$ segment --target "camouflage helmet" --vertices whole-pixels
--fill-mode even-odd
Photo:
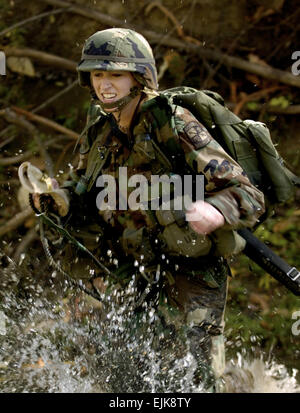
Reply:
[[[77,67],[79,78],[79,84],[84,87],[85,86],[91,87],[90,80],[90,72],[93,70],[118,71],[130,71],[138,82],[150,89],[158,89],[157,78],[157,72],[151,47],[145,38],[140,34],[130,29],[118,28],[113,28],[96,32],[87,39],[83,48],[81,60]]]

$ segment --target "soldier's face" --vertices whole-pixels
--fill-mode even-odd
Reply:
[[[130,72],[118,71],[106,71],[96,70],[91,72],[91,83],[99,100],[104,103],[113,103],[126,96],[130,93],[130,89],[138,83],[136,81]],[[106,110],[109,112],[114,110],[114,108]]]

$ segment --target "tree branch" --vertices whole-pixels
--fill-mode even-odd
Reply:
[[[63,69],[75,72],[76,70],[77,63],[71,60],[60,57],[55,55],[40,51],[29,48],[19,48],[7,46],[1,46],[0,49],[4,51],[4,52],[7,57],[12,56],[22,57],[26,56],[38,61],[41,63]]]
[[[35,226],[27,231],[26,235],[22,237],[22,241],[20,243],[17,247],[12,257],[13,261],[18,263],[22,254],[26,252],[26,251],[29,246],[34,240],[39,239],[39,234],[38,236]]]
[[[17,228],[28,218],[34,215],[34,213],[31,207],[29,206],[17,214],[5,224],[1,226],[0,227],[0,237],[11,231],[15,230]]]
[[[0,37],[6,35],[4,34],[8,33],[17,28],[25,25],[30,22],[37,20],[41,18],[56,14],[63,13],[67,11],[67,8],[62,8],[60,9],[56,9],[49,12],[45,12],[31,17],[21,21],[5,29],[0,32]]]
[[[19,116],[12,110],[8,108],[0,111],[0,115],[4,116],[6,120],[28,130],[29,134],[32,136],[36,143],[40,153],[43,158],[45,163],[45,167],[49,175],[53,176],[54,171],[53,170],[53,164],[52,160],[40,138],[39,133],[35,126],[26,120]],[[36,116],[38,115],[33,115]]]
[[[63,95],[68,92],[77,85],[78,85],[78,79],[75,80],[75,81],[54,95],[52,96],[44,102],[32,110],[31,113],[36,113],[44,109],[51,103],[52,103]],[[11,130],[12,126],[10,124],[9,126],[0,132],[0,138],[6,135]],[[16,136],[14,136],[7,138],[6,141],[1,143],[0,145],[0,149],[4,146],[12,141],[15,137]]]
[[[79,135],[75,132],[49,119],[39,115],[33,114],[33,113],[12,105],[12,109],[17,113],[26,116],[29,120],[42,124],[63,134],[71,137],[74,139],[78,139]]]
[[[259,112],[262,110],[267,111],[265,112],[281,115],[293,115],[300,114],[300,105],[292,105],[285,108],[278,106],[274,106],[255,102],[255,107],[247,107],[247,111],[255,112]],[[236,104],[230,102],[226,102],[226,106],[231,110],[235,110]]]
[[[32,157],[32,151],[30,150],[31,151],[27,151],[22,154],[17,156],[11,157],[0,158],[0,166],[6,166],[14,164],[20,163]]]
[[[157,43],[158,42],[166,46],[192,52],[208,59],[242,70],[246,72],[255,74],[265,78],[286,84],[290,86],[300,87],[300,78],[291,73],[245,60],[241,58],[232,56],[188,42],[185,42],[179,39],[169,38],[162,39],[163,35],[146,29],[143,27],[138,25],[126,24],[122,21],[113,17],[101,13],[97,10],[82,6],[73,4],[63,0],[39,0],[41,2],[60,7],[69,7],[68,12],[78,14],[89,19],[94,20],[111,27],[129,27],[143,34],[147,39],[153,43]]]

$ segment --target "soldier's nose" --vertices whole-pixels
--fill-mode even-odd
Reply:
[[[102,79],[102,82],[101,80],[100,86],[102,90],[106,90],[112,87],[112,85],[110,81],[111,80],[106,79]]]

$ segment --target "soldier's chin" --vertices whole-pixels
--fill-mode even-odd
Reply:
[[[104,111],[107,113],[111,113],[119,111],[118,110],[118,108],[116,107],[112,107],[114,108],[104,108]]]

